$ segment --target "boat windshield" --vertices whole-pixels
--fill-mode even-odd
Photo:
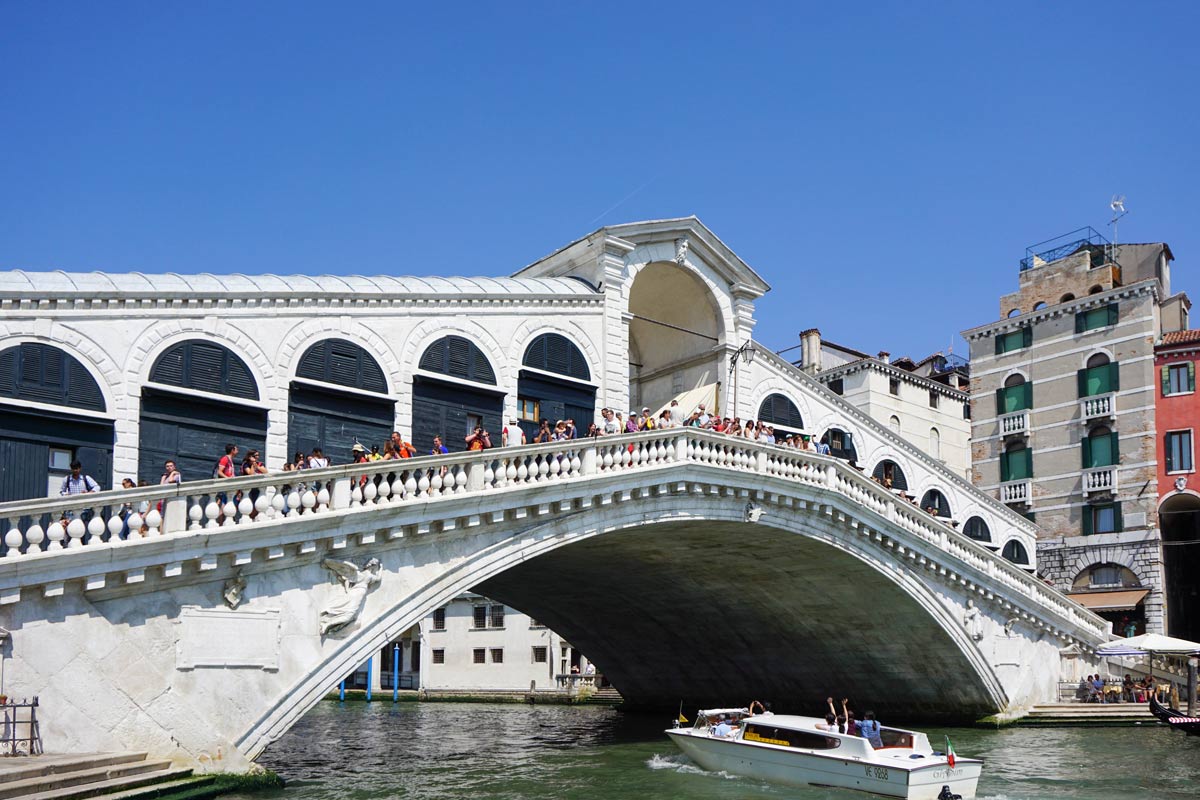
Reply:
[[[743,708],[723,708],[719,709],[698,710],[694,724],[694,728],[705,728],[717,725],[723,716],[730,724],[736,724],[749,715],[748,709]]]
[[[743,736],[743,740],[796,748],[815,750],[826,750],[840,748],[841,740],[836,737],[823,735],[817,732],[796,730],[785,728],[780,728],[760,723],[747,723]]]

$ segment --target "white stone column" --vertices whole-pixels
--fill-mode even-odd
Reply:
[[[636,248],[632,243],[616,237],[605,237],[599,261],[599,272],[602,277],[604,294],[604,329],[600,391],[598,399],[598,406],[626,410],[629,404],[629,340],[628,321],[624,318],[629,309],[625,285],[628,277],[628,266],[624,258]]]

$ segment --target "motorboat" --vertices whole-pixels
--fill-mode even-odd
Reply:
[[[694,726],[669,728],[666,732],[683,753],[704,770],[740,775],[791,786],[837,787],[908,800],[973,800],[984,761],[934,751],[924,733],[892,727],[881,727],[882,748],[877,749],[864,737],[819,729],[826,721],[822,718],[765,713],[751,716],[746,709],[712,709],[698,711]],[[727,726],[732,732],[721,736]]]
[[[1160,704],[1155,698],[1151,697],[1149,703],[1151,713],[1161,721],[1167,723],[1172,729],[1185,731],[1188,735],[1200,735],[1200,717],[1192,717],[1172,707]]]

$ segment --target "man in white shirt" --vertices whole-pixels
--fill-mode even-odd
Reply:
[[[707,412],[705,404],[700,404],[698,408],[700,414],[699,419],[699,426],[703,428],[707,428],[711,422],[711,418]]]

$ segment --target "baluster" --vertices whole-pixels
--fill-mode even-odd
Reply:
[[[224,518],[220,525],[222,527],[231,527],[235,525],[238,508],[231,494],[222,508]]]
[[[106,527],[109,535],[109,543],[116,543],[120,541],[120,535],[124,529],[124,521],[115,513],[110,516]]]
[[[379,491],[373,482],[369,481],[361,487],[356,487],[363,499],[363,503],[367,505],[375,504],[379,495]]]
[[[9,530],[5,535],[4,540],[7,547],[7,551],[5,555],[8,558],[14,558],[22,555],[22,547],[24,540],[20,530],[14,527]],[[31,541],[28,550],[32,552],[36,549]]]
[[[79,517],[73,517],[67,525],[66,532],[68,537],[67,546],[70,549],[81,547],[83,543],[82,539],[86,531],[86,526]]]
[[[390,501],[393,491],[392,487],[386,476],[381,476],[377,486],[372,476],[368,476],[367,485],[376,487],[378,495],[378,502],[381,504],[386,504]]]
[[[330,495],[327,483],[322,483],[316,495],[317,505],[316,512],[325,512],[329,510]]]
[[[144,523],[147,527],[146,536],[157,536],[161,535],[162,516],[157,507],[157,503],[152,503],[149,507],[144,517]]]
[[[254,509],[254,504],[250,499],[248,493],[244,493],[237,505],[238,517],[235,524],[242,525],[250,524],[251,520],[250,517],[251,513]]]

